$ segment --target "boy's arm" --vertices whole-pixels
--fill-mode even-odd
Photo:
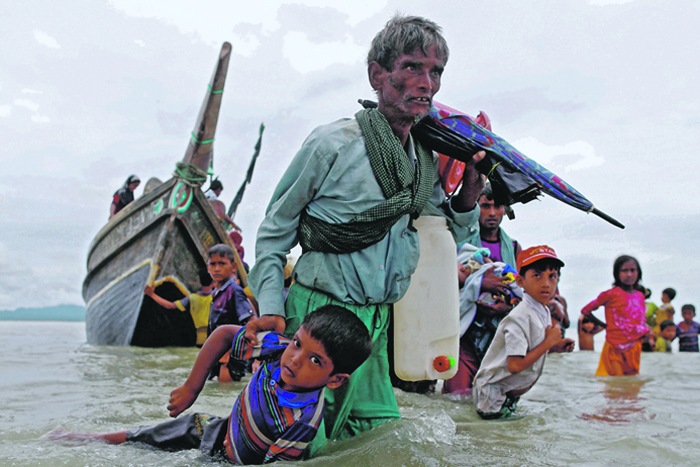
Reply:
[[[540,358],[547,353],[550,349],[559,344],[564,344],[568,341],[574,342],[569,339],[563,339],[560,327],[551,325],[546,327],[545,335],[545,339],[537,346],[524,356],[508,356],[507,361],[507,365],[508,371],[512,374],[518,373],[530,367]]]
[[[155,301],[161,306],[168,309],[177,309],[176,304],[165,299],[159,296],[154,292],[155,288],[151,285],[147,285],[145,288],[144,293],[150,297]]]
[[[214,364],[219,361],[222,356],[231,350],[232,344],[235,336],[242,326],[228,325],[222,325],[216,329],[206,341],[199,353],[192,369],[185,383],[171,392],[168,408],[171,417],[175,418],[194,403],[202,389]]]

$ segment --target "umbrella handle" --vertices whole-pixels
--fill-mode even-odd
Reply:
[[[625,227],[624,225],[615,219],[603,212],[597,209],[598,208],[593,208],[590,212],[605,220],[615,226],[619,228],[624,229]]]

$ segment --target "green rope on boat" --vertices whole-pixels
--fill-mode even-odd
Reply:
[[[200,141],[195,137],[194,132],[191,132],[191,136],[193,140],[197,143],[202,144],[207,144],[212,143],[216,140],[214,139]]]
[[[208,90],[213,94],[218,94],[223,93],[223,89],[218,91],[214,91],[211,87],[210,85],[206,85],[208,86]]]
[[[193,187],[201,187],[205,182],[207,178],[207,173],[195,165],[183,162],[178,162],[175,169],[174,175],[180,179],[186,184]]]

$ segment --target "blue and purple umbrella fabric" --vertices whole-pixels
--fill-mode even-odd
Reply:
[[[477,123],[464,113],[434,101],[429,114],[412,129],[414,135],[438,153],[466,162],[478,151],[483,150],[487,151],[487,157],[476,167],[487,176],[493,185],[495,201],[499,204],[509,205],[519,202],[525,203],[537,198],[539,194],[543,192],[563,202],[588,213],[593,213],[617,227],[624,228],[623,224],[595,208],[589,200],[564,180],[540,164],[524,155],[505,140]]]

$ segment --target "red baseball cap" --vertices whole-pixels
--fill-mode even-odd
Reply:
[[[551,247],[544,245],[534,246],[522,251],[518,256],[516,260],[518,272],[520,272],[521,268],[540,260],[549,258],[557,261],[562,268],[565,264],[557,256],[555,252]]]

